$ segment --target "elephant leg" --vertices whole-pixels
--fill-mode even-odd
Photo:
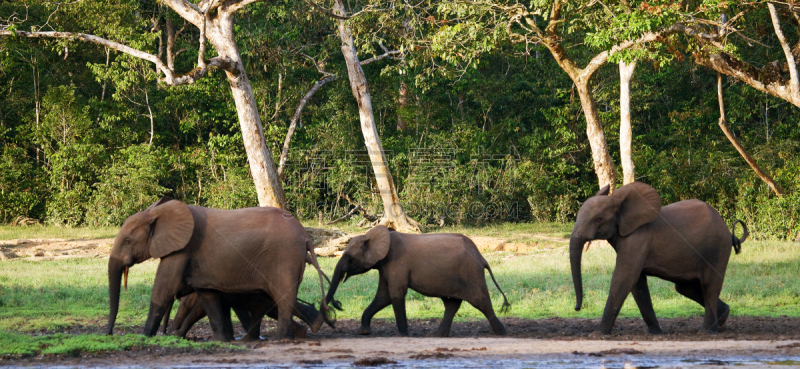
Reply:
[[[643,318],[648,328],[648,333],[653,334],[662,334],[663,332],[660,327],[653,308],[651,297],[647,283],[647,277],[643,272],[640,276],[631,292]]]
[[[297,294],[297,287],[296,285],[291,288],[285,288],[288,292],[275,300],[275,305],[277,308],[277,327],[275,335],[276,339],[294,338],[294,333],[291,328],[292,324],[292,314]]]
[[[620,252],[618,249],[617,265],[612,276],[609,294],[598,331],[603,334],[610,334],[616,319],[626,298],[631,292],[634,286],[637,282],[641,274],[641,269],[639,264],[631,265],[630,261],[620,257]]]
[[[372,322],[372,318],[380,311],[391,304],[392,300],[389,296],[389,283],[382,277],[378,279],[378,291],[375,293],[375,297],[361,315],[361,325],[356,333],[361,335],[372,334],[372,330],[370,327],[370,322]]]
[[[307,338],[308,336],[306,327],[292,319],[291,322],[291,327],[292,331],[296,338]],[[266,310],[266,315],[271,318],[277,320],[278,316],[277,308],[274,306],[274,302],[271,302]],[[293,314],[297,315],[297,312],[293,312]],[[260,320],[259,322],[259,328],[260,326]]]
[[[144,336],[154,336],[157,332],[163,317],[171,307],[175,297],[180,291],[183,285],[182,280],[184,270],[188,257],[180,253],[168,257],[162,258],[157,269],[154,285],[151,294],[151,300],[147,319],[143,331]]]
[[[241,339],[244,341],[256,341],[260,340],[260,327],[264,309],[256,309],[252,308],[249,310],[234,308],[233,310],[240,322],[245,332],[245,336]]]
[[[704,327],[707,333],[717,333],[719,330],[718,312],[720,312],[718,308],[719,302],[719,296],[722,286],[722,281],[713,280],[713,281],[705,285],[703,289],[705,303],[705,310]]]
[[[186,333],[191,326],[198,320],[205,316],[205,312],[201,308],[197,308],[197,293],[192,293],[181,298],[179,302],[178,310],[173,320],[171,331],[171,333],[185,338]],[[193,319],[186,329],[184,331],[184,325],[189,319]],[[193,317],[198,314],[195,310],[196,308],[202,312],[200,312],[201,316],[197,318]]]
[[[408,325],[406,316],[405,303],[405,296],[400,297],[392,297],[391,302],[395,315],[397,328],[401,336],[409,336],[408,331]]]
[[[462,300],[460,299],[446,298],[442,298],[445,308],[444,316],[440,325],[436,331],[432,332],[427,336],[432,337],[448,337],[450,333],[452,322],[455,315],[461,306]]]
[[[693,280],[694,281],[687,282],[675,283],[676,291],[682,295],[696,302],[705,308],[705,300],[702,287],[699,281]],[[721,299],[717,298],[717,311],[719,315],[718,322],[718,326],[721,327],[725,324],[730,312],[730,308],[728,304],[724,303]]]
[[[483,313],[490,325],[494,334],[499,335],[506,335],[507,331],[501,321],[497,317],[493,309],[491,300],[488,291],[485,287],[477,294],[477,298],[473,300],[466,300],[474,307]]]
[[[370,324],[372,319],[378,312],[391,304],[391,299],[389,294],[387,281],[383,278],[379,278],[379,283],[375,298],[365,310],[361,318],[361,325],[356,334],[365,335],[371,334]]]
[[[232,327],[230,321],[230,309],[223,308],[219,294],[216,292],[208,290],[197,290],[198,299],[201,303],[203,309],[207,315],[212,328],[213,334],[212,340],[227,342],[233,337]]]
[[[307,324],[311,329],[312,333],[316,333],[321,327],[324,322],[322,315],[314,306],[303,303],[296,301],[293,311],[293,315],[299,318]]]
[[[174,299],[169,305],[163,319],[162,324],[159,330],[159,331],[162,335],[166,335],[169,323],[171,311],[174,304]]]
[[[185,308],[181,319],[178,319],[181,314],[181,309],[184,305],[183,300],[179,306],[179,311],[173,324],[174,324],[173,334],[174,334],[185,339],[187,333],[196,322],[206,316],[205,311],[200,303],[197,303],[196,298],[197,300],[196,294],[193,294],[192,302],[187,308]]]

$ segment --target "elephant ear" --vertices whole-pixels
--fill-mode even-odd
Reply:
[[[610,189],[610,185],[605,185],[594,195],[597,196],[605,196],[609,195]]]
[[[152,258],[161,258],[173,252],[183,249],[188,243],[192,236],[194,225],[194,220],[192,214],[187,205],[180,201],[174,200],[164,202],[160,201],[148,208],[148,215],[153,218],[153,223],[149,245],[149,250]]]
[[[390,243],[390,232],[388,228],[382,225],[380,225],[373,228],[362,236],[364,241],[361,246],[360,259],[362,262],[364,267],[371,268],[388,254]]]
[[[611,196],[620,202],[619,217],[619,235],[626,236],[634,232],[637,228],[654,221],[658,218],[661,206],[661,198],[657,191],[649,185],[639,182],[633,182],[617,189]]]

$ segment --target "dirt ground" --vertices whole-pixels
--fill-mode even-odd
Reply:
[[[246,366],[275,364],[288,365],[353,365],[363,359],[368,364],[416,362],[420,360],[577,360],[588,365],[629,358],[679,358],[683,360],[705,360],[709,358],[764,357],[800,357],[800,318],[773,318],[731,317],[722,331],[716,336],[697,332],[703,318],[660,319],[664,335],[648,335],[642,320],[631,318],[619,319],[611,335],[601,337],[589,336],[599,323],[599,319],[550,318],[533,320],[516,318],[501,318],[510,335],[503,337],[493,336],[485,320],[454,323],[450,338],[424,338],[438,326],[439,320],[410,320],[409,325],[410,337],[397,337],[394,322],[379,319],[372,322],[373,335],[367,336],[355,335],[359,322],[355,320],[338,320],[335,330],[326,326],[306,339],[276,341],[269,339],[257,342],[238,343],[249,350],[234,352],[194,352],[156,348],[75,357],[40,357],[12,360],[0,360],[0,365],[77,365],[86,366],[123,365],[155,367],[168,366]],[[210,327],[204,319],[191,330],[187,339],[205,341],[211,337]],[[104,333],[104,322],[98,321],[96,326],[76,326],[57,332],[100,334]],[[262,327],[262,335],[268,335],[275,326],[274,321],[265,321]],[[140,333],[140,326],[116,330],[115,334]],[[31,334],[53,333],[57,331],[42,331]]]

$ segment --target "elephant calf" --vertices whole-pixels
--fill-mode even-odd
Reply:
[[[613,194],[609,195],[609,186],[605,186],[593,197],[587,199],[578,212],[569,245],[572,276],[577,298],[576,310],[580,310],[582,303],[581,257],[584,243],[591,240],[606,239],[617,252],[616,264],[611,281],[611,286],[599,329],[601,334],[609,334],[626,297],[631,292],[650,333],[662,333],[655,315],[647,283],[647,276],[654,276],[675,283],[677,292],[705,307],[704,329],[710,333],[717,332],[729,316],[730,308],[719,297],[732,247],[738,253],[748,234],[747,228],[743,222],[744,234],[740,240],[734,236],[716,210],[701,200],[685,200],[662,207],[660,197],[656,190],[644,183],[634,182],[617,189]]]
[[[377,226],[363,235],[351,239],[335,269],[332,283],[326,297],[328,304],[332,301],[339,283],[344,279],[375,269],[379,270],[379,284],[375,298],[363,313],[360,328],[357,333],[363,335],[371,333],[370,322],[376,313],[391,304],[394,310],[398,330],[401,335],[408,336],[408,331],[405,307],[405,297],[409,288],[426,296],[442,298],[445,306],[445,313],[438,330],[428,335],[443,337],[449,336],[452,321],[462,302],[466,300],[486,316],[495,334],[504,335],[507,331],[494,313],[485,278],[484,269],[488,270],[491,277],[504,299],[502,311],[506,310],[510,305],[495,279],[489,265],[469,238],[459,234],[435,234],[421,235],[405,234],[393,231],[384,226]]]
[[[203,305],[209,302],[203,300],[219,300],[223,310],[228,312],[224,324],[231,325],[229,310],[233,309],[246,332],[244,340],[259,340],[261,321],[264,315],[277,319],[277,310],[275,302],[270,296],[263,293],[243,294],[236,294],[224,293],[210,290],[206,290],[199,293],[195,292],[182,297],[171,329],[173,333],[181,337],[185,337],[191,327],[206,315]],[[293,314],[305,322],[311,329],[313,334],[317,332],[325,320],[323,315],[314,306],[298,301],[294,306]],[[292,320],[292,330],[297,338],[307,338],[307,332],[304,326]],[[228,331],[233,332],[232,327],[228,327]],[[230,341],[234,337],[227,337]],[[327,322],[330,326],[332,322]]]

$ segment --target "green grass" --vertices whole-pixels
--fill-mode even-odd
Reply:
[[[105,326],[108,312],[107,261],[103,259],[83,258],[52,261],[28,261],[17,259],[0,263],[0,355],[13,353],[4,340],[14,340],[34,334],[42,334],[64,343],[64,351],[73,345],[92,350],[107,344],[125,348],[123,343],[115,341],[72,341],[54,333],[67,332],[76,327]],[[528,318],[569,317],[598,318],[602,315],[615,262],[615,253],[610,247],[593,246],[584,254],[583,269],[585,296],[583,310],[574,312],[575,298],[570,275],[567,245],[540,247],[527,254],[492,252],[485,255],[513,306],[505,316]],[[800,267],[800,248],[791,242],[769,241],[746,241],[741,255],[732,255],[721,298],[731,305],[733,316],[800,316],[800,279],[796,272]],[[117,326],[122,330],[140,332],[149,308],[149,297],[158,261],[151,260],[131,268],[128,291],[122,291]],[[336,312],[339,319],[358,319],[373,297],[377,287],[377,271],[351,278],[339,288],[336,299],[342,302],[345,311]],[[699,316],[703,314],[702,307],[676,293],[673,284],[651,277],[649,283],[657,316],[661,318]],[[563,236],[570,226],[510,224],[487,227],[446,228],[441,231],[483,235],[504,238],[519,233],[531,234],[542,233]],[[408,318],[440,318],[444,311],[440,300],[410,292],[407,301]],[[307,267],[299,297],[309,301],[319,301],[320,293],[317,276],[312,267]],[[480,313],[468,304],[463,304],[456,320],[484,319]],[[21,353],[32,352],[46,353],[35,347],[61,347],[45,344],[31,337],[23,348],[13,348]],[[639,311],[630,296],[620,312],[620,317],[639,317]],[[338,258],[320,258],[322,269],[331,275]],[[495,308],[499,309],[503,299],[488,279]],[[395,319],[391,308],[380,311],[376,318]]]
[[[119,227],[72,227],[58,227],[50,225],[11,226],[8,225],[0,225],[0,240],[18,239],[45,238],[85,239],[106,238],[112,238],[116,236],[119,231]]]
[[[179,349],[183,351],[196,350],[218,350],[222,349],[235,350],[241,349],[240,347],[224,343],[210,342],[197,342],[184,340],[174,336],[146,337],[142,335],[109,336],[103,335],[72,335],[60,333],[50,335],[32,336],[5,331],[0,331],[0,356],[23,357],[38,355],[78,356],[82,354],[96,354],[111,351],[119,351],[136,350],[151,347],[161,347],[175,349]]]

